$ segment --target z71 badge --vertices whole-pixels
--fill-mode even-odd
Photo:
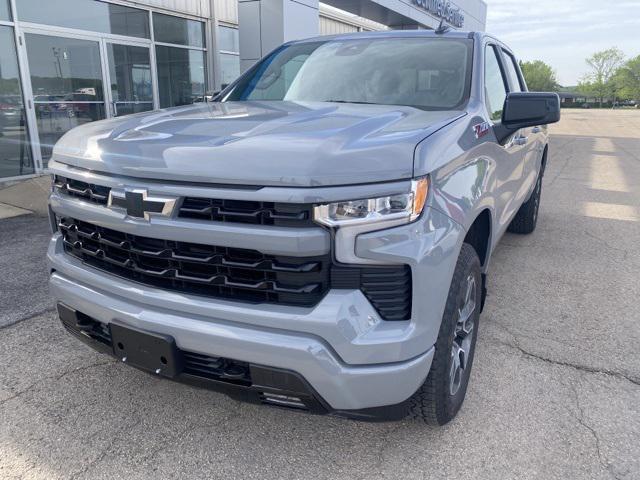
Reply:
[[[484,123],[477,124],[472,127],[475,135],[476,139],[479,139],[483,137],[488,133],[492,126],[493,125],[489,122],[482,122]]]

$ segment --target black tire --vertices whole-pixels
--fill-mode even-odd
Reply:
[[[535,229],[537,224],[542,186],[542,174],[539,175],[531,197],[522,205],[508,227],[508,232],[519,234],[531,234]]]
[[[411,417],[423,420],[428,424],[441,426],[449,422],[456,416],[464,401],[474,357],[480,313],[482,283],[480,263],[477,253],[471,245],[465,243],[462,247],[456,266],[449,292],[437,341],[435,347],[435,354],[430,371],[424,383],[409,400],[409,413]],[[454,363],[453,344],[462,340],[459,328],[460,310],[466,303],[466,297],[469,278],[473,278],[475,285],[474,294],[468,296],[474,299],[475,306],[469,318],[473,321],[473,330],[466,336],[469,347],[464,360],[464,371],[460,374],[458,387],[454,392],[451,372]],[[462,358],[458,352],[458,359]]]

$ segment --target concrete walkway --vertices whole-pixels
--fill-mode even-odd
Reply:
[[[481,319],[478,350],[467,400],[457,420],[438,430],[411,421],[383,424],[370,424],[302,414],[234,402],[222,395],[156,379],[89,350],[63,331],[53,313],[25,314],[0,331],[0,479],[194,478],[227,479],[506,479],[640,479],[640,144],[640,111],[565,111],[562,123],[554,127],[550,160],[546,176],[538,230],[530,236],[506,235],[493,259],[487,304]],[[45,279],[45,271],[24,280],[22,296],[12,296],[13,312],[29,304]],[[9,251],[9,265],[34,261],[18,248]],[[12,224],[7,228],[24,229],[23,238],[42,227]]]

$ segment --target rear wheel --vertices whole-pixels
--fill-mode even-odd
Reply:
[[[542,172],[538,177],[534,190],[529,200],[522,205],[508,227],[509,232],[520,234],[530,234],[535,230],[537,223],[542,187]]]
[[[482,279],[479,259],[474,247],[465,243],[462,247],[450,288],[438,338],[435,347],[435,353],[431,369],[425,382],[411,398],[409,403],[410,415],[433,425],[444,425],[454,418],[461,407],[465,397],[474,357],[480,312]]]

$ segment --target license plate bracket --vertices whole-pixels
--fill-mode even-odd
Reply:
[[[170,378],[177,376],[182,371],[182,357],[173,337],[166,335],[125,326],[116,322],[111,322],[110,328],[114,355],[125,363],[140,369]]]

